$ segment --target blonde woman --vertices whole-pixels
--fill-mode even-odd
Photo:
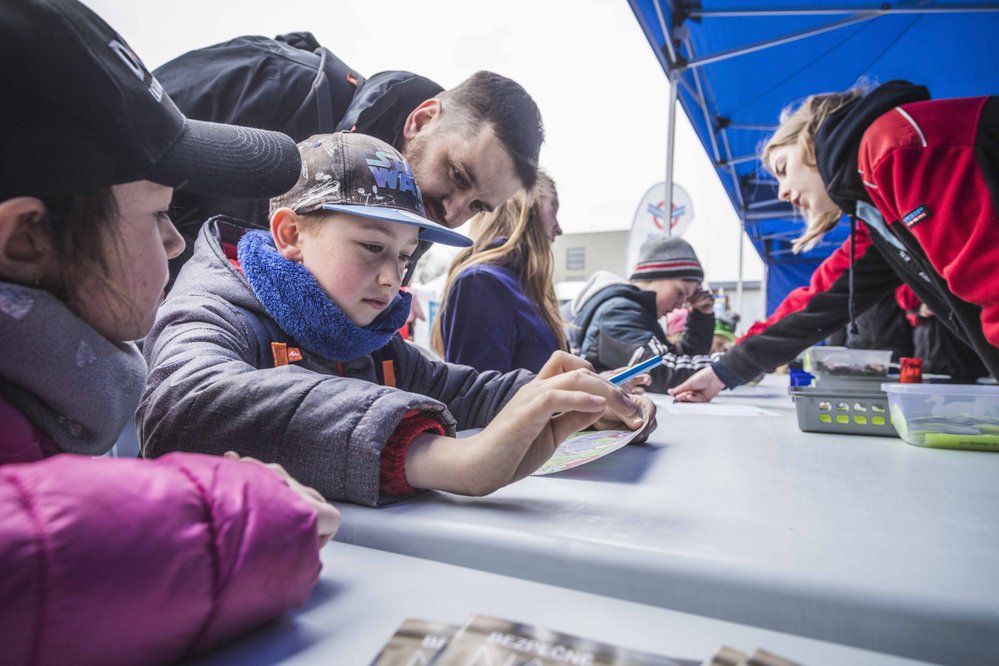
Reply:
[[[440,315],[434,323],[432,345],[449,362],[468,365],[480,371],[493,370],[504,372],[521,368],[537,373],[554,351],[566,349],[566,340],[552,282],[552,243],[562,232],[557,220],[559,202],[554,180],[540,171],[537,184],[532,190],[520,193],[493,211],[477,215],[472,222],[473,247],[463,250],[455,259],[449,271]]]
[[[679,400],[709,401],[721,388],[732,388],[796,356],[800,351],[839,329],[905,282],[979,357],[992,375],[999,376],[999,213],[999,97],[930,100],[927,88],[893,80],[866,93],[860,90],[811,96],[798,108],[782,115],[780,127],[763,149],[762,163],[778,180],[778,196],[803,211],[808,225],[796,247],[811,247],[846,214],[851,217],[852,236],[817,268],[808,287],[793,291],[768,321],[749,330],[750,334],[715,363],[671,391]]]

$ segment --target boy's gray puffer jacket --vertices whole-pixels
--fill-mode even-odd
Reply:
[[[203,225],[192,259],[185,265],[143,345],[151,373],[136,417],[144,455],[152,457],[178,450],[217,454],[230,450],[282,465],[295,479],[320,491],[325,497],[373,506],[394,499],[379,492],[380,455],[383,447],[407,413],[414,409],[441,422],[447,432],[485,426],[522,385],[534,377],[525,371],[479,373],[469,367],[432,361],[397,335],[376,355],[393,360],[397,389],[378,385],[374,359],[368,355],[342,365],[342,374],[303,348],[304,361],[277,368],[258,369],[258,339],[239,307],[265,320],[268,316],[241,273],[228,261],[223,245],[234,247],[245,228],[219,217]]]

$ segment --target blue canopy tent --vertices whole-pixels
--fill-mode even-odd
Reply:
[[[671,184],[675,101],[679,101],[711,159],[745,230],[766,265],[766,311],[770,314],[792,288],[806,284],[817,265],[848,237],[849,229],[845,220],[812,251],[794,255],[790,242],[801,233],[804,221],[777,197],[776,181],[762,168],[757,156],[760,145],[775,129],[781,109],[814,93],[845,90],[865,78],[871,85],[899,78],[926,85],[935,99],[999,93],[999,60],[995,44],[999,34],[999,3],[938,0],[883,2],[856,0],[797,2],[790,0],[628,0],[671,85],[670,112],[665,181]]]

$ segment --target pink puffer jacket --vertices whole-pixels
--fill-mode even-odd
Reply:
[[[255,464],[193,454],[171,454],[154,461],[92,458],[64,454],[36,462],[0,466],[0,649],[1,664],[159,664],[208,649],[303,603],[315,584],[320,568],[315,512],[272,471]],[[10,434],[8,419],[0,427]]]

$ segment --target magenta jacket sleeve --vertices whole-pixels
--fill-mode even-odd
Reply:
[[[0,664],[162,663],[205,650],[303,603],[317,580],[320,567],[314,510],[275,474],[261,465],[193,454],[171,454],[157,460],[94,459],[65,454],[38,462],[0,466],[0,619]]]

